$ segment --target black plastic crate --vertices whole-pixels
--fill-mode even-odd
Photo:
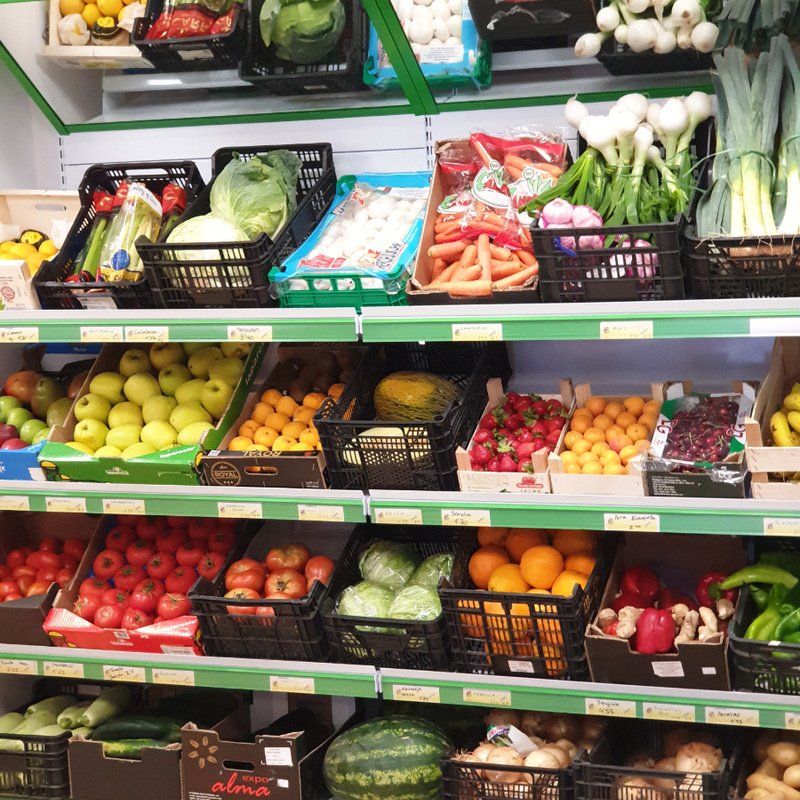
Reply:
[[[143,55],[159,72],[175,72],[235,69],[245,48],[247,11],[240,5],[235,8],[230,31],[223,34],[165,39],[146,40],[145,36],[163,10],[164,0],[148,0],[145,15],[135,21],[130,39],[132,44],[136,45]]]
[[[336,573],[331,578],[329,595],[322,603],[322,616],[332,661],[388,668],[447,670],[449,661],[447,631],[444,614],[431,621],[412,621],[339,615],[335,610],[336,602],[344,588],[360,583],[359,557],[374,540],[383,539],[413,545],[422,558],[442,553],[454,552],[456,545],[453,531],[444,528],[429,526],[411,529],[406,526],[375,526],[367,524],[357,526],[338,562]]]
[[[65,282],[73,273],[73,264],[91,231],[96,214],[93,205],[93,192],[100,189],[114,196],[122,181],[133,180],[144,183],[149,189],[160,194],[169,182],[185,189],[188,206],[205,184],[196,165],[189,161],[171,162],[138,162],[103,164],[90,167],[85,173],[78,190],[82,207],[71,228],[64,245],[52,261],[44,262],[33,279],[42,307],[50,309],[94,308],[155,308],[156,304],[146,274],[136,281],[102,282]]]
[[[597,612],[614,560],[618,537],[606,533],[600,540],[595,567],[584,590],[579,590],[569,597],[498,592],[477,589],[469,576],[469,559],[480,546],[474,529],[460,538],[451,580],[444,582],[439,591],[448,624],[457,672],[579,680],[590,680],[590,674],[584,646],[585,628]]]
[[[596,58],[609,74],[616,76],[627,76],[682,72],[707,71],[713,68],[712,54],[701,53],[692,49],[688,50],[676,49],[669,53],[659,54],[652,51],[636,53],[627,46],[619,43],[611,37],[603,43]]]
[[[237,152],[244,160],[279,149],[293,151],[302,161],[297,190],[297,207],[284,228],[273,240],[263,233],[254,241],[211,244],[168,244],[162,236],[155,243],[143,242],[137,246],[153,293],[162,307],[169,308],[201,308],[216,307],[233,308],[274,307],[279,302],[270,296],[268,275],[271,269],[281,265],[311,233],[326,213],[335,196],[336,178],[331,144],[318,144],[264,146],[248,148],[224,148],[215,152],[212,162],[212,174],[215,179]],[[210,192],[214,179],[211,183],[186,210],[178,223],[210,212]],[[211,253],[215,257],[196,260],[181,260],[179,255],[188,251]]]
[[[382,489],[459,490],[455,450],[457,446],[466,446],[488,400],[486,382],[491,377],[509,378],[510,369],[504,344],[458,343],[372,345],[337,401],[327,397],[314,418],[325,457],[331,486],[337,489]],[[389,374],[405,370],[420,370],[445,376],[459,387],[462,395],[434,419],[409,422],[376,421],[373,396],[377,384]],[[398,426],[404,430],[404,436],[385,436],[355,437],[373,428]]]
[[[259,17],[264,0],[250,0],[250,10],[247,28],[247,48],[239,66],[239,77],[267,93],[277,95],[310,95],[334,92],[346,92],[368,89],[362,78],[363,65],[366,60],[369,42],[369,19],[359,0],[343,0],[346,18],[344,31],[334,50],[318,63],[301,65],[280,59],[275,54],[275,46],[265,47],[260,34]]]

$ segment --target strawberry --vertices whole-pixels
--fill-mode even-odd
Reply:
[[[535,437],[533,433],[530,429],[526,428],[522,428],[513,432],[519,442],[532,442]]]
[[[508,416],[514,413],[513,403],[507,402],[501,407],[501,411],[507,416]]]
[[[508,429],[513,431],[516,430],[524,425],[524,421],[522,416],[518,414],[514,413],[506,418],[504,425]]]
[[[514,449],[517,458],[521,460],[526,459],[530,460],[530,457],[538,446],[532,442],[528,443],[519,443]]]
[[[548,435],[548,431],[543,421],[537,420],[530,428],[530,429],[534,437],[538,436],[542,437],[546,437]]]
[[[549,399],[547,403],[548,412],[552,414],[558,411],[560,411],[564,408],[562,403],[556,399]]]
[[[493,458],[487,465],[487,472],[500,472],[500,460],[497,458]]]
[[[539,416],[543,416],[550,412],[548,410],[547,402],[543,400],[539,400],[532,404],[533,412]]]
[[[512,431],[504,426],[494,431],[495,436],[499,441],[510,436]]]
[[[565,418],[561,416],[556,416],[549,419],[543,421],[546,429],[548,433],[556,430],[560,431],[564,426],[566,422]]]
[[[555,452],[556,446],[555,444],[550,443],[546,443],[546,447],[551,453]]]
[[[486,448],[492,455],[496,455],[498,447],[498,442],[493,438],[492,438],[483,443],[482,442],[482,446]]]
[[[555,430],[547,434],[545,438],[545,443],[548,445],[557,445],[561,434],[561,430]]]
[[[513,405],[515,413],[519,414],[523,413],[530,408],[532,404],[532,399],[528,396],[523,396],[517,401],[515,401]]]
[[[526,459],[520,461],[517,466],[517,472],[522,473],[528,473],[530,474],[534,472],[532,463],[530,459]]]
[[[479,423],[479,429],[493,430],[498,424],[497,420],[492,413],[486,413]]]
[[[499,471],[504,472],[517,472],[517,464],[513,457],[510,453],[503,453],[499,460]]]
[[[473,438],[473,442],[476,444],[484,444],[493,439],[493,433],[488,429],[484,428],[480,428],[476,433]]]
[[[506,396],[506,402],[513,404],[521,399],[522,396],[517,393],[513,392],[509,392]]]
[[[470,449],[469,454],[471,461],[473,465],[483,466],[487,465],[492,458],[492,454],[489,449],[484,446],[479,444]]]

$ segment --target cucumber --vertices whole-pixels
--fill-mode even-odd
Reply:
[[[96,728],[92,738],[97,741],[114,741],[130,739],[165,739],[174,734],[176,730],[180,732],[180,725],[170,718],[147,715],[131,715],[113,719],[104,723]]]
[[[45,736],[52,737],[61,735],[67,733],[67,731],[57,724],[47,726],[43,727],[34,732],[32,735],[39,736]]]
[[[59,714],[57,718],[57,723],[65,730],[73,729],[78,727],[78,721],[81,717],[86,709],[91,705],[92,700],[85,700],[68,707]]]
[[[56,715],[46,710],[40,710],[25,718],[21,724],[14,729],[11,733],[29,735],[34,734],[40,729],[44,727],[56,724]]]
[[[57,695],[33,704],[27,709],[24,715],[27,719],[39,711],[49,711],[55,718],[63,711],[75,703],[75,699],[74,695]]]
[[[107,757],[140,760],[141,758],[141,752],[143,748],[160,748],[166,746],[172,742],[161,739],[143,738],[132,739],[102,743],[103,752]]]
[[[11,712],[0,717],[0,733],[9,733],[22,723],[24,719],[23,715],[17,712]]]

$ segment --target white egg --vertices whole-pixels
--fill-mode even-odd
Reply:
[[[447,21],[447,27],[450,34],[460,40],[461,42],[462,19],[460,15],[453,15]]]
[[[451,14],[456,15],[461,15],[462,13],[463,4],[462,0],[448,0],[448,4]]]
[[[435,18],[432,24],[434,36],[434,41],[431,42],[432,45],[443,46],[445,41],[450,35],[447,23],[439,18]]]
[[[434,17],[429,7],[423,6],[414,6],[411,13],[411,19],[412,21],[422,20],[431,23]]]
[[[446,47],[458,47],[461,43],[459,39],[451,35],[445,42]]]
[[[382,195],[370,203],[367,210],[371,219],[378,217],[385,219],[390,215],[394,208],[395,201],[387,195]]]
[[[396,8],[398,17],[401,23],[410,21],[413,8],[414,5],[413,0],[400,0]]]
[[[451,14],[447,0],[433,0],[433,1],[430,7],[432,13],[434,17],[445,21],[450,18]]]

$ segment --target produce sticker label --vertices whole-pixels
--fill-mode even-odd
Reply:
[[[593,715],[628,718],[636,718],[636,702],[632,701],[601,698],[585,698],[585,714]]]
[[[145,515],[145,501],[141,499],[110,498],[102,500],[103,513],[112,514],[135,515]]]
[[[29,497],[27,496],[2,495],[0,498],[0,511],[30,511],[30,506]]]
[[[763,534],[769,536],[769,535],[786,536],[800,536],[800,518],[781,518],[765,517],[763,520]]]
[[[793,730],[797,731],[800,730],[800,713],[796,712],[785,712],[785,721],[784,726],[786,730]]]
[[[222,518],[263,519],[263,510],[260,503],[254,503],[218,502],[218,516]]]
[[[80,343],[120,343],[124,341],[123,328],[119,327],[100,326],[84,327],[80,327]]]
[[[604,530],[608,531],[623,532],[660,532],[660,516],[656,514],[614,513],[604,513]]]
[[[511,692],[509,691],[469,688],[463,687],[463,702],[484,705],[490,705],[511,707]]]
[[[32,326],[30,327],[8,327],[0,328],[0,343],[39,343],[39,332],[38,327]]]
[[[653,320],[620,320],[618,321],[601,321],[599,324],[599,336],[601,340],[619,340],[642,339],[650,339],[654,338]]]
[[[759,711],[756,709],[736,708],[714,707],[705,707],[705,723],[747,727],[760,727]]]
[[[291,747],[264,747],[264,763],[268,766],[284,766],[289,767],[293,766]]]
[[[58,497],[45,497],[46,511],[51,512],[78,513],[86,513],[86,502],[85,498]]]
[[[503,327],[502,323],[474,323],[470,324],[462,323],[454,323],[452,326],[452,341],[456,342],[463,341],[503,341]]]
[[[84,679],[84,664],[65,662],[43,662],[43,675],[47,677],[68,678],[73,678]]]
[[[695,723],[695,711],[693,706],[689,706],[678,704],[670,704],[643,702],[643,718],[647,720],[668,721],[688,723]]]
[[[392,689],[393,693],[393,699],[396,701],[406,701],[430,703],[440,703],[440,692],[439,687],[433,686],[393,685]]]
[[[277,691],[304,694],[315,694],[315,679],[310,677],[292,676],[269,676],[269,690],[275,692]]]
[[[403,508],[389,508],[385,509],[375,509],[374,520],[378,524],[400,524],[423,525],[421,509]]]
[[[336,522],[345,522],[343,506],[309,505],[300,504],[298,507],[298,518],[300,522],[311,521]]]
[[[166,326],[125,326],[125,342],[169,342],[169,328]]]
[[[441,509],[441,525],[472,527],[475,526],[491,526],[491,516],[489,510],[467,509]]]
[[[227,335],[228,341],[261,342],[273,342],[273,329],[271,325],[229,325],[227,328]]]
[[[146,683],[146,671],[144,667],[138,667],[127,665],[103,665],[103,680],[142,683]]]
[[[6,659],[0,659],[0,673],[14,675],[38,675],[37,662],[32,660]]]
[[[193,670],[186,670],[159,668],[152,668],[152,682],[156,684],[180,686],[191,687],[195,686],[195,675]]]

